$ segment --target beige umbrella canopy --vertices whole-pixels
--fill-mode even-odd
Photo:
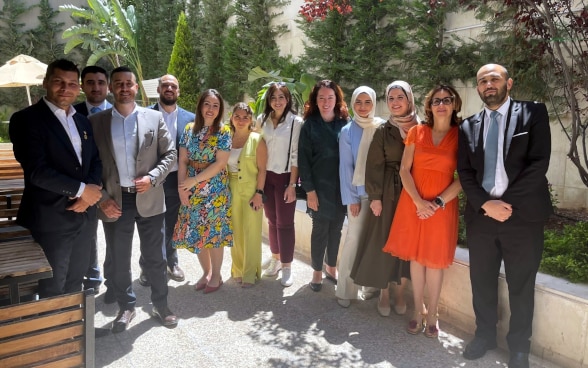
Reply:
[[[2,66],[0,68],[0,88],[5,87],[26,87],[29,105],[32,105],[29,86],[34,85],[41,85],[47,69],[47,65],[32,57],[21,54],[8,61]]]

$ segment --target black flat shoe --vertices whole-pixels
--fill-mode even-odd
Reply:
[[[497,346],[495,341],[489,341],[481,337],[475,337],[466,347],[463,353],[463,357],[468,360],[475,360],[480,358],[485,355],[488,350],[494,350]]]
[[[325,270],[325,278],[330,281],[334,283],[336,286],[337,284],[337,279],[333,276],[327,272]]]
[[[314,283],[310,282],[309,285],[312,291],[317,292],[321,291],[322,287],[322,283]]]
[[[508,365],[509,368],[529,368],[529,362],[528,353],[518,352],[511,352],[510,357]]]

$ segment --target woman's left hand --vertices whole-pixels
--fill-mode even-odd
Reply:
[[[417,209],[416,213],[420,220],[421,219],[425,219],[429,218],[435,214],[435,211],[440,207],[431,201],[421,200],[417,203],[415,203]]]
[[[253,210],[257,211],[263,208],[263,199],[261,194],[257,193],[255,193],[251,200],[250,199],[249,203]]]
[[[198,182],[195,177],[187,177],[184,182],[179,184],[179,188],[185,191],[189,191],[190,190],[198,184]]]
[[[285,203],[291,203],[295,201],[296,201],[296,192],[294,187],[290,186],[288,186],[285,190],[284,195],[284,199]]]

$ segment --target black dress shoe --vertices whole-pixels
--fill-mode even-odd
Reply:
[[[494,350],[497,346],[495,341],[489,341],[481,337],[475,337],[466,347],[463,353],[463,356],[465,359],[472,360],[478,359],[485,355],[488,350]]]
[[[166,305],[166,307],[156,308],[155,305],[152,309],[152,316],[158,319],[160,323],[164,326],[169,327],[174,327],[178,324],[177,318]]]
[[[136,315],[135,309],[134,308],[130,310],[120,310],[116,318],[113,322],[112,329],[111,329],[113,333],[119,333],[125,331],[132,320]]]
[[[182,269],[181,269],[177,264],[172,267],[169,267],[168,270],[171,279],[178,282],[181,282],[185,280],[185,275]]]
[[[116,302],[116,298],[114,292],[111,288],[107,288],[107,289],[104,295],[104,303],[107,304],[112,304]]]
[[[147,287],[151,286],[151,284],[146,275],[142,270],[139,277],[139,284],[145,287]]]
[[[508,366],[510,368],[529,368],[529,362],[528,353],[518,352],[511,352],[509,361]]]
[[[310,282],[309,285],[312,291],[317,292],[321,291],[322,287],[322,283],[316,283]]]

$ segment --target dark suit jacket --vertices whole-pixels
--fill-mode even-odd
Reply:
[[[177,133],[175,139],[175,147],[179,154],[179,142],[184,130],[186,125],[191,122],[195,122],[195,114],[188,111],[178,106],[177,105],[178,110],[177,123]],[[149,107],[154,110],[159,111],[159,104],[157,103]]]
[[[135,158],[136,176],[152,175],[156,182],[155,187],[150,189],[146,192],[137,194],[136,203],[138,213],[143,217],[151,217],[165,212],[164,190],[161,185],[167,176],[177,156],[172,139],[161,114],[150,109],[139,107],[137,114],[137,125],[138,151]],[[108,109],[90,116],[90,120],[95,131],[96,140],[104,166],[103,175],[104,188],[101,202],[113,198],[122,209],[122,194],[118,169],[116,165],[114,147],[112,137],[112,109]],[[113,222],[117,220],[106,217],[100,209],[98,215],[99,219],[105,222]]]
[[[513,206],[513,216],[518,216],[527,221],[545,221],[553,211],[549,194],[546,173],[548,169],[551,151],[551,141],[549,120],[545,103],[527,102],[512,100],[506,122],[504,145],[504,164],[508,179],[508,187],[501,199]],[[491,199],[489,195],[482,187],[484,169],[483,126],[485,110],[462,121],[459,132],[458,171],[462,187],[467,197],[466,221],[477,212],[481,211],[481,207],[486,201]]]
[[[89,115],[89,110],[88,112],[87,106],[85,101],[82,102],[74,105],[75,110],[86,117]]]
[[[71,204],[70,197],[75,197],[81,183],[101,185],[102,165],[94,139],[91,125],[87,118],[77,112],[73,117],[82,142],[82,161],[81,165],[65,129],[43,99],[35,104],[15,113],[10,119],[9,132],[15,156],[23,168],[25,181],[25,189],[17,217],[17,222],[22,226],[38,232],[68,232],[77,230],[86,219],[96,216],[96,206],[90,207],[86,213],[80,214],[64,209]]]

